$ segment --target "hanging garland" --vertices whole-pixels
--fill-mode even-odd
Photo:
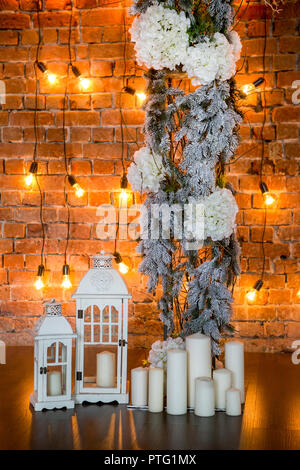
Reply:
[[[239,262],[239,248],[235,234],[235,217],[238,210],[230,184],[226,183],[224,168],[234,154],[239,142],[238,131],[242,117],[236,106],[237,92],[233,78],[236,71],[236,63],[240,55],[241,45],[238,34],[231,30],[234,16],[230,0],[171,0],[165,1],[137,0],[132,8],[132,14],[136,15],[131,30],[138,63],[149,68],[145,76],[148,80],[147,101],[145,105],[146,117],[144,129],[146,146],[135,153],[134,160],[128,171],[128,179],[133,189],[146,194],[141,222],[142,239],[137,250],[144,256],[138,271],[149,276],[148,287],[150,292],[155,293],[157,286],[162,284],[162,294],[159,302],[160,316],[167,329],[169,336],[175,333],[183,336],[197,332],[202,332],[211,337],[214,356],[220,353],[219,341],[223,333],[233,330],[230,324],[232,313],[232,290],[236,277],[240,273]],[[155,222],[151,208],[166,205],[170,208],[199,203],[203,206],[204,235],[194,231],[195,215],[180,217],[176,210],[171,211],[171,225],[168,237],[162,228],[156,239],[151,236]],[[197,90],[187,94],[172,85],[178,73],[191,79]],[[178,224],[183,226],[183,237],[177,237]],[[162,222],[156,213],[156,223],[158,227]],[[196,244],[190,249],[191,236]],[[144,237],[145,232],[150,236]]]

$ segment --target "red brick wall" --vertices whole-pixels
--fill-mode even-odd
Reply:
[[[37,22],[34,2],[30,0],[0,0],[0,79],[6,81],[7,101],[0,111],[0,137],[1,235],[0,296],[1,300],[0,337],[10,344],[24,344],[32,341],[28,331],[41,313],[42,300],[54,297],[64,302],[64,312],[73,320],[75,308],[71,293],[60,288],[66,232],[66,212],[63,193],[64,171],[62,135],[62,107],[64,81],[51,86],[41,79],[39,94],[39,133],[38,160],[42,175],[40,179],[44,195],[44,217],[46,225],[47,286],[42,295],[34,289],[33,284],[40,258],[41,230],[39,219],[39,194],[37,190],[29,191],[24,188],[24,174],[32,158],[34,145],[33,115],[35,86],[33,64],[37,42]],[[272,19],[268,11],[267,75],[266,97],[267,121],[264,134],[266,141],[265,180],[277,198],[277,208],[268,211],[266,236],[267,272],[264,286],[256,303],[248,307],[244,294],[258,278],[262,260],[261,243],[263,212],[258,183],[259,148],[252,150],[230,167],[230,179],[238,191],[239,215],[239,235],[243,237],[242,266],[243,271],[235,296],[235,322],[237,333],[246,341],[248,350],[280,351],[290,346],[294,338],[300,339],[300,300],[295,296],[300,285],[298,267],[300,222],[299,195],[299,128],[300,108],[291,102],[293,80],[300,79],[298,68],[300,43],[299,30],[300,4],[288,1],[279,15]],[[111,251],[113,245],[98,241],[96,231],[98,205],[115,201],[121,178],[121,142],[119,105],[121,96],[124,117],[130,133],[125,132],[125,155],[128,160],[142,139],[141,130],[143,115],[134,97],[122,93],[124,66],[123,60],[124,42],[121,5],[98,0],[76,0],[72,45],[75,63],[84,74],[92,77],[91,89],[86,93],[80,92],[76,80],[71,80],[67,126],[67,150],[72,159],[71,169],[87,192],[82,201],[70,195],[71,213],[71,239],[68,252],[68,261],[71,267],[73,286],[77,285],[89,265],[89,256],[104,248]],[[133,295],[129,321],[130,345],[148,346],[163,330],[155,312],[155,300],[145,292],[145,279],[136,273],[138,262],[134,242],[119,242],[119,251],[134,260],[134,270],[126,276]],[[45,10],[40,14],[44,37],[40,56],[50,69],[64,76],[68,61],[67,35],[70,7],[68,0],[45,0]],[[261,75],[262,65],[264,7],[251,1],[246,11],[240,10],[243,16],[237,28],[243,38],[245,57],[237,83],[249,83]],[[263,117],[261,93],[257,92],[244,101],[246,115],[252,129],[246,124],[241,128],[243,140],[238,155],[254,146]],[[133,74],[132,45],[127,45],[127,74]],[[143,89],[144,85],[140,70],[134,82],[137,88]]]

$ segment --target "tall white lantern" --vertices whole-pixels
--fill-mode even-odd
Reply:
[[[85,275],[81,281],[76,292],[73,296],[76,300],[76,330],[77,334],[76,351],[75,386],[75,403],[90,402],[94,403],[100,401],[105,403],[116,401],[121,404],[128,403],[127,382],[127,350],[128,328],[128,300],[131,296],[122,277],[112,266],[112,255],[106,255],[103,250],[101,254],[93,257],[93,266]]]
[[[61,304],[54,301],[54,299],[50,302],[45,304],[45,315],[40,318],[35,328],[34,351],[34,392],[30,397],[30,401],[36,411],[40,411],[44,409],[65,408],[74,408],[74,401],[72,398],[72,341],[76,336],[73,332],[71,326],[62,314]]]

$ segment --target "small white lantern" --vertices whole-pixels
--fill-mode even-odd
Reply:
[[[72,339],[76,337],[70,325],[62,313],[61,303],[56,303],[54,299],[50,302],[45,304],[45,315],[40,318],[35,328],[34,351],[34,393],[30,396],[30,401],[36,411],[40,411],[44,409],[65,408],[74,408],[74,401],[72,398]]]
[[[77,335],[76,350],[75,391],[75,403],[91,402],[95,403],[100,401],[105,403],[116,401],[121,404],[128,403],[127,382],[127,349],[128,327],[128,300],[131,296],[122,277],[112,266],[112,255],[106,255],[103,250],[101,254],[93,257],[93,267],[85,275],[81,281],[76,292],[73,296],[76,300],[76,331]]]

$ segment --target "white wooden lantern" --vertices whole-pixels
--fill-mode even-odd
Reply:
[[[76,329],[77,335],[76,350],[75,385],[75,403],[89,402],[94,403],[101,401],[105,403],[116,401],[123,404],[128,403],[127,384],[127,350],[128,328],[128,300],[131,296],[122,277],[112,266],[112,255],[106,255],[103,250],[101,254],[93,257],[93,266],[82,279],[76,292],[73,296],[76,300]]]
[[[72,398],[72,339],[76,337],[69,323],[62,314],[61,304],[56,302],[54,299],[50,302],[45,304],[45,315],[40,318],[35,328],[34,351],[34,393],[30,396],[30,401],[36,411],[40,411],[44,409],[65,408],[74,408],[74,401]]]

